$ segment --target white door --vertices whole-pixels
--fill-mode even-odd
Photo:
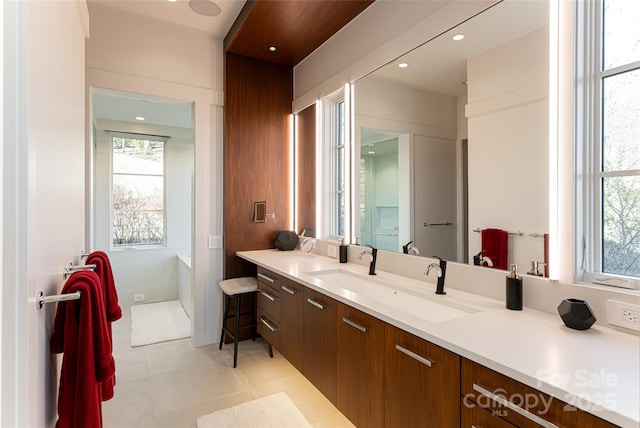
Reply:
[[[415,245],[419,250],[421,255],[428,257],[437,256],[447,260],[456,260],[456,211],[455,207],[456,195],[456,152],[455,141],[418,135],[414,135],[414,237]]]
[[[2,113],[3,143],[2,219],[3,223],[2,244],[2,298],[1,403],[0,426],[37,427],[51,426],[55,423],[58,367],[57,358],[50,354],[48,345],[55,307],[48,304],[42,311],[36,308],[37,293],[56,294],[61,290],[63,267],[70,262],[77,261],[84,244],[85,192],[84,157],[84,42],[88,25],[85,2],[10,2],[2,1],[3,38],[14,43],[4,43],[2,62],[5,103]]]

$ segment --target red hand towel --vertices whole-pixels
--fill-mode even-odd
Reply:
[[[109,341],[111,345],[111,351],[113,350],[112,341],[112,329],[111,322],[118,320],[122,317],[122,312],[118,303],[118,299],[109,258],[103,251],[97,251],[92,253],[87,257],[86,264],[96,264],[95,272],[100,279],[101,287],[105,303],[106,315],[106,319],[108,330]],[[113,398],[116,381],[115,376],[107,380],[102,383],[102,400],[106,401]]]
[[[122,311],[118,303],[118,298],[111,266],[109,258],[107,254],[101,251],[94,251],[87,258],[86,264],[96,264],[96,272],[101,280],[105,294],[106,316],[107,321],[110,322],[116,321],[122,317]]]
[[[506,231],[499,229],[490,229],[482,229],[482,248],[484,251],[484,256],[489,257],[493,264],[492,268],[506,270],[508,263],[508,234]]]
[[[64,285],[62,293],[81,292],[81,299],[58,303],[54,324],[54,329],[50,343],[51,353],[64,353],[59,387],[57,428],[102,427],[101,387],[100,383],[112,377],[115,370],[104,312],[103,295],[98,277],[93,271],[79,271],[72,274]]]

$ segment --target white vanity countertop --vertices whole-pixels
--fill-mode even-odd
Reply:
[[[640,337],[596,325],[585,332],[566,328],[559,316],[527,308],[522,311],[513,311],[505,309],[504,302],[446,287],[444,296],[435,295],[435,284],[380,271],[373,279],[401,285],[399,289],[415,296],[423,295],[430,301],[441,302],[453,307],[461,305],[478,311],[461,317],[437,323],[425,321],[418,313],[406,308],[399,309],[367,296],[375,295],[375,289],[390,289],[381,285],[372,285],[372,293],[362,294],[318,278],[309,272],[340,269],[366,276],[368,268],[353,263],[341,264],[335,259],[314,255],[303,255],[299,251],[257,250],[236,253],[240,257],[329,296],[478,363],[622,427],[640,427]]]

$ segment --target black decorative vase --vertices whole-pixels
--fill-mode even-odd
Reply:
[[[587,330],[595,323],[596,319],[590,307],[586,301],[578,299],[570,298],[562,301],[557,308],[561,318],[567,327],[578,330]]]

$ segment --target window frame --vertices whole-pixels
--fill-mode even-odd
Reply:
[[[167,247],[167,150],[168,138],[166,137],[147,134],[142,134],[122,132],[109,132],[109,147],[110,153],[109,176],[109,243],[110,251],[123,251],[136,250],[163,249]],[[113,142],[114,138],[127,138],[131,139],[155,141],[163,143],[162,178],[163,185],[162,198],[162,214],[163,220],[162,243],[152,244],[114,245],[114,189],[114,175],[122,175],[114,172],[114,157]],[[150,176],[157,177],[160,175],[148,174],[127,174],[129,175]]]
[[[323,222],[322,227],[324,239],[348,241],[347,231],[348,213],[350,203],[347,199],[349,194],[348,188],[350,169],[347,152],[349,148],[348,137],[348,108],[347,95],[343,88],[323,98],[323,144],[324,174]],[[339,188],[339,150],[342,150],[342,189]],[[340,205],[338,201],[342,195],[342,222],[340,218]],[[342,105],[342,127],[339,120],[340,105]]]
[[[576,80],[575,101],[576,123],[574,148],[576,157],[576,194],[575,257],[574,279],[580,283],[603,285],[631,289],[638,289],[640,278],[613,273],[603,273],[604,248],[603,243],[604,223],[604,190],[603,179],[609,177],[634,176],[638,175],[638,170],[605,171],[603,163],[604,113],[604,80],[609,77],[640,68],[640,61],[605,69],[603,57],[604,41],[603,11],[604,1],[576,2]]]

